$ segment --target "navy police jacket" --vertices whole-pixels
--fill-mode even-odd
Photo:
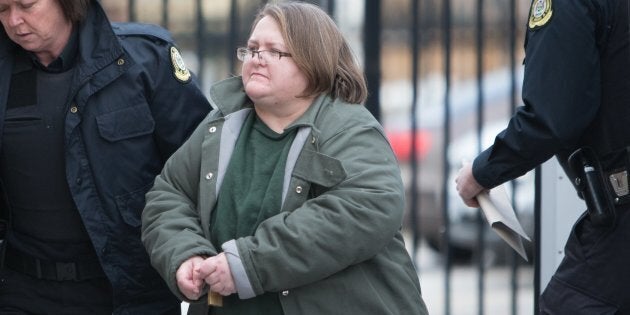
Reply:
[[[210,110],[210,105],[200,89],[195,78],[187,71],[174,47],[169,32],[156,26],[137,24],[111,24],[97,1],[92,1],[87,20],[80,25],[77,68],[70,91],[73,98],[65,118],[65,139],[66,177],[74,200],[106,274],[113,288],[115,314],[158,314],[179,304],[150,264],[148,256],[140,240],[140,217],[146,194],[168,157],[175,151]],[[9,39],[4,31],[0,30],[0,133],[3,127],[12,70],[15,44]]]
[[[525,46],[524,77],[522,95],[524,105],[517,108],[506,129],[497,135],[494,144],[474,160],[473,175],[482,186],[491,188],[525,173],[555,155],[567,172],[566,161],[569,154],[582,147],[590,147],[596,152],[604,171],[626,165],[627,156],[626,147],[630,146],[630,135],[628,128],[630,117],[630,42],[629,0],[533,0],[528,21]]]

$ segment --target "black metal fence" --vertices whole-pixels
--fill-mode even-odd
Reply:
[[[423,266],[417,263],[421,248],[426,245],[440,254],[443,273],[443,314],[455,314],[452,305],[458,298],[452,291],[453,268],[464,259],[476,269],[476,314],[487,314],[486,271],[497,261],[509,270],[510,314],[519,314],[519,289],[523,280],[518,274],[520,268],[532,268],[510,251],[498,251],[495,244],[488,241],[493,236],[479,211],[466,212],[453,192],[453,173],[459,165],[458,154],[472,157],[488,145],[489,126],[504,123],[520,102],[522,39],[529,4],[512,0],[344,0],[309,1],[319,5],[338,21],[342,29],[353,41],[363,65],[369,88],[368,109],[385,125],[400,160],[407,189],[408,206],[404,227],[408,232],[411,253],[422,278]],[[234,50],[246,41],[251,22],[258,7],[267,1],[207,0],[160,0],[101,0],[113,21],[129,20],[160,24],[171,30],[187,61],[194,63],[190,68],[199,76],[206,91],[210,83],[239,72]],[[534,217],[534,194],[513,182],[510,186],[518,215]],[[456,233],[469,229],[470,237],[462,238],[467,245],[462,245]],[[525,302],[536,305],[534,292]],[[525,206],[516,203],[520,199],[530,200]],[[423,291],[432,290],[423,286]]]

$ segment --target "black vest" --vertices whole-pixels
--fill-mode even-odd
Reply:
[[[36,67],[28,54],[21,49],[17,54],[11,80],[5,117],[2,152],[0,154],[0,172],[10,207],[12,229],[7,239],[11,246],[33,256],[48,260],[67,261],[94,256],[93,249],[81,218],[70,193],[65,173],[64,124],[68,101],[68,93],[72,77],[72,70],[56,73],[49,73]]]

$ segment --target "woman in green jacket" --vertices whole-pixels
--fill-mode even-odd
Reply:
[[[209,314],[427,314],[416,271],[406,250],[400,231],[404,206],[403,187],[397,162],[380,125],[361,104],[368,95],[364,78],[346,41],[330,17],[316,6],[302,3],[267,4],[255,19],[247,47],[237,49],[237,56],[243,62],[242,75],[219,82],[212,87],[210,100],[214,109],[181,148],[171,157],[149,193],[142,218],[142,238],[153,264],[177,296],[191,303],[190,310],[200,309]],[[194,303],[207,293],[223,296],[222,307]]]

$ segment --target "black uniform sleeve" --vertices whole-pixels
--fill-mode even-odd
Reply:
[[[133,54],[133,58],[143,67],[148,74],[147,100],[151,109],[156,126],[154,134],[164,162],[182,144],[211,109],[209,102],[200,88],[197,78],[186,66],[179,50],[174,44],[168,31],[156,25],[135,23],[115,23],[114,28],[117,35],[124,39],[123,43],[127,51]]]
[[[173,46],[165,47],[162,56],[168,58],[160,62],[164,64],[156,71],[154,93],[150,103],[156,124],[155,134],[165,161],[187,138],[211,109],[210,104],[200,88],[198,80],[194,74],[190,72],[190,79],[182,81],[175,73],[170,50]]]
[[[491,188],[522,175],[560,152],[574,147],[595,117],[600,105],[600,65],[596,34],[599,10],[590,0],[551,0],[552,10],[551,18],[543,25],[528,27],[525,51],[525,69],[522,95],[524,106],[519,107],[505,130],[498,134],[493,145],[478,156],[473,163],[473,175],[482,186]]]

